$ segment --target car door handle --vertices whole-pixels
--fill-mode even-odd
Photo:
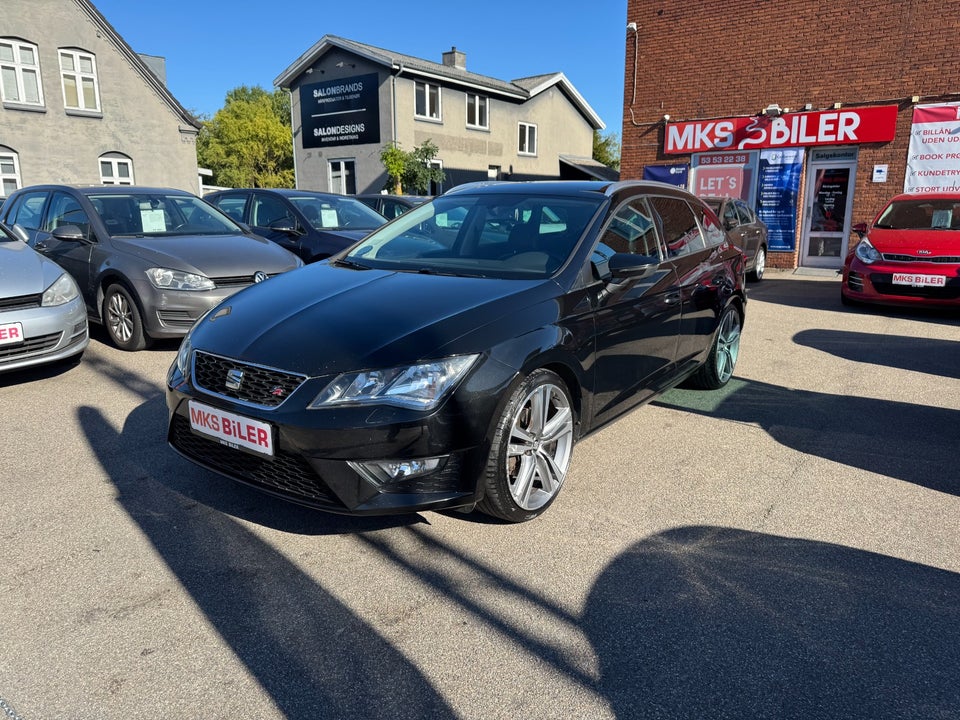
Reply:
[[[46,251],[48,248],[45,242],[41,240],[36,242],[33,246],[35,250],[42,252]]]
[[[665,295],[664,300],[665,305],[674,305],[679,303],[681,299],[681,294],[678,292],[672,292]]]

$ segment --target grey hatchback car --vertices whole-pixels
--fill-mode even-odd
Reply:
[[[26,238],[29,245],[67,270],[78,283],[90,319],[105,326],[111,341],[121,349],[134,351],[147,347],[154,338],[182,337],[205,312],[228,296],[245,287],[303,265],[299,258],[275,244],[254,234],[196,196],[182,190],[128,186],[74,187],[61,184],[22,188],[11,195],[0,210],[0,219]]]

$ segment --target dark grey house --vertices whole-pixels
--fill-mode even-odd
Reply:
[[[436,160],[447,176],[443,187],[431,188],[435,193],[465,182],[489,179],[544,179],[597,177],[601,170],[591,161],[593,132],[605,128],[602,121],[562,72],[505,81],[468,72],[464,53],[454,48],[442,54],[442,62],[437,63],[327,34],[277,77],[274,85],[290,91],[297,187],[348,194],[381,191],[388,182],[379,156],[384,146],[394,142],[407,151],[430,139],[440,150]]]

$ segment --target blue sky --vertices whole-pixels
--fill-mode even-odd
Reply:
[[[626,0],[596,0],[592,3],[569,0],[527,3],[503,0],[484,0],[478,3],[455,0],[355,0],[274,0],[270,2],[243,0],[91,0],[135,52],[166,57],[167,86],[186,109],[211,115],[221,108],[227,91],[242,84],[273,89],[273,80],[326,33],[437,62],[452,45],[466,54],[467,70],[503,80],[562,71],[608,127],[604,132],[621,134],[626,26]]]

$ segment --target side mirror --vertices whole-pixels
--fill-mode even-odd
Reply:
[[[282,218],[269,224],[270,229],[293,234],[299,234],[294,221],[288,218]]]
[[[18,224],[14,224],[14,225],[10,228],[15,237],[25,243],[28,243],[30,238],[28,233],[22,226]]]
[[[861,239],[867,234],[868,228],[866,223],[861,222],[854,225],[852,229],[853,229]]]
[[[724,220],[724,226],[727,231],[732,230],[738,226],[738,224],[736,220],[728,218]]]
[[[51,236],[61,241],[83,242],[87,239],[85,234],[77,225],[64,225],[52,230]]]

